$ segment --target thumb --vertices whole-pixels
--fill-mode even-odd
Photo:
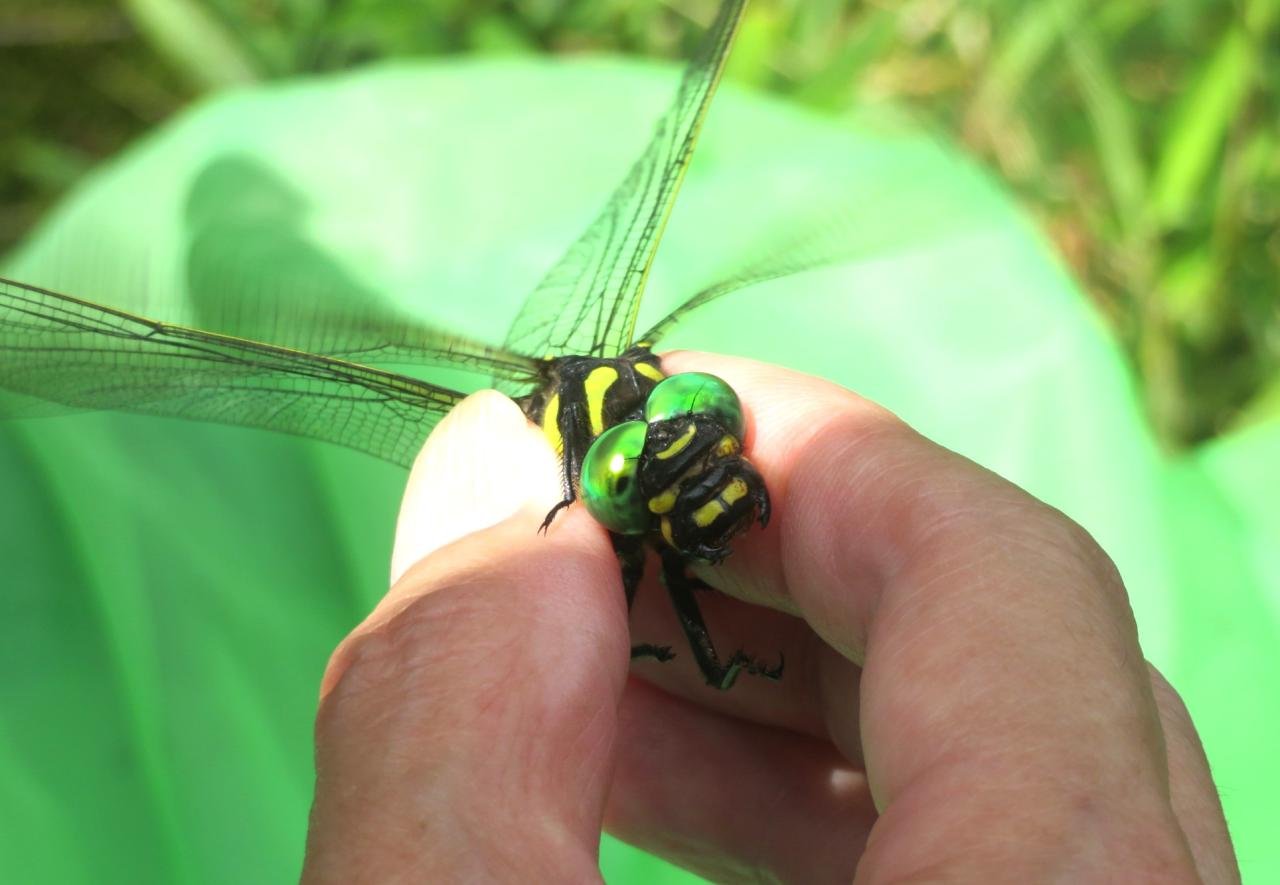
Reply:
[[[303,878],[306,882],[493,879],[574,880],[597,877],[597,846],[614,752],[618,708],[627,672],[627,625],[617,565],[604,532],[576,507],[561,516],[544,537],[536,532],[543,515],[558,498],[554,455],[514,404],[495,393],[481,393],[464,401],[433,433],[415,465],[401,511],[393,560],[394,586],[370,616],[336,649],[325,675],[316,727],[317,782]]]
[[[559,464],[546,441],[511,400],[495,391],[480,391],[461,402],[432,433],[413,466],[399,516],[392,559],[391,579],[394,585],[413,564],[434,551],[474,531],[493,526],[527,507],[541,518],[560,499]]]

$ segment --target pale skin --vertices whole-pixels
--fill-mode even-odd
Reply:
[[[558,495],[554,456],[515,406],[492,392],[471,398],[439,427],[416,464],[401,513],[390,592],[334,653],[323,682],[316,732],[318,778],[303,877],[305,882],[595,881],[600,828],[717,881],[856,882],[1239,882],[1219,800],[1195,729],[1175,690],[1144,659],[1121,576],[1092,538],[1068,518],[995,475],[922,437],[880,407],[827,382],[749,361],[682,352],[663,358],[666,371],[708,371],[729,380],[749,409],[748,451],[774,496],[774,521],[739,538],[724,566],[699,573],[729,595],[704,594],[699,601],[721,654],[742,647],[769,662],[784,653],[787,667],[780,683],[744,677],[724,694],[702,685],[660,586],[646,578],[628,623],[616,562],[605,534],[575,505],[542,537],[535,529]],[[672,663],[627,662],[631,639],[673,646]]]

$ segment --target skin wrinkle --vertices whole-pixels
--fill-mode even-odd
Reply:
[[[926,634],[913,636],[909,644],[898,650],[897,657],[902,659],[909,669],[919,668],[926,673],[939,667],[940,663],[934,661],[935,654]],[[936,707],[934,713],[935,717],[945,720],[953,716],[948,708],[950,703],[954,701],[954,695],[941,707]],[[979,694],[968,696],[968,706],[972,706],[982,694],[979,686]],[[933,621],[934,629],[946,619],[939,618]],[[967,614],[963,610],[949,617],[963,617]],[[901,695],[901,686],[899,686],[900,700],[907,700],[910,695]],[[921,682],[922,680],[906,678],[908,684]],[[929,731],[931,727],[926,724],[918,727],[923,731]],[[962,738],[963,734],[953,734],[953,738]],[[1051,687],[1055,683],[1049,682],[1047,687]],[[1068,692],[1067,701],[1072,700]]]
[[[612,759],[617,737],[614,725],[617,709],[613,704],[596,704],[581,731],[567,746],[564,755],[571,759]],[[577,798],[578,808],[593,808],[592,820],[580,822],[584,825],[598,822],[598,813],[593,809],[598,801],[597,797],[607,793],[607,781],[612,773],[612,765],[602,767],[597,776],[589,782],[582,782]]]
[[[790,805],[784,801],[797,791],[798,786],[780,778],[772,796],[762,805],[761,811],[767,817],[774,817],[776,812],[785,811]],[[777,852],[762,851],[761,856],[753,861],[754,865],[764,868],[767,864],[763,859]]]
[[[819,438],[793,466],[790,489],[797,502],[794,510],[801,518],[793,519],[782,534],[781,551],[786,583],[797,597],[800,608],[808,612],[811,623],[824,640],[859,665],[866,651],[866,626],[874,621],[880,596],[873,588],[884,586],[900,566],[896,554],[868,561],[855,552],[871,545],[852,544],[833,536],[843,526],[864,526],[863,534],[873,533],[883,521],[881,508],[889,506],[889,498],[867,500],[866,490],[883,474],[872,468],[857,472],[853,479],[842,482],[843,491],[831,498],[830,463],[875,464],[875,456],[847,454],[897,432],[890,423],[866,430],[856,423],[852,430],[845,429],[850,418],[841,415],[832,421],[834,443]],[[855,614],[826,614],[836,602],[805,593],[822,582],[808,580],[809,572],[833,574],[837,585],[848,588],[866,588],[853,594]],[[825,513],[816,524],[809,514]],[[804,573],[796,573],[790,566],[799,564]],[[832,502],[834,507],[821,506],[818,502]]]
[[[799,708],[804,711],[820,710],[822,706],[819,696],[821,658],[827,646],[812,632],[803,634],[803,640],[799,647],[799,653],[788,659],[787,665],[795,676],[795,683],[799,693]],[[830,731],[824,717],[816,718],[810,716],[806,718],[803,732],[814,738],[830,740]]]
[[[971,776],[981,777],[980,772],[993,770],[1002,771],[1006,776],[1009,770],[1008,761],[998,757],[975,755],[961,745],[955,745],[951,758],[943,757],[946,766],[959,769],[963,766],[969,771]],[[917,771],[913,779],[900,787],[893,801],[900,808],[922,781],[927,781],[929,768],[922,772]],[[1026,766],[1027,771],[1037,777],[1032,782],[1043,779],[1042,766],[1028,762]],[[946,790],[951,795],[965,795],[973,799],[973,792],[962,787]],[[1091,785],[1104,782],[1093,776],[1085,774],[1075,779]],[[1035,748],[1024,743],[1020,753],[1025,755]],[[1061,776],[1053,776],[1052,780],[1061,782]],[[1043,806],[1041,812],[1047,811],[1050,806]],[[884,808],[884,799],[879,804]]]
[[[425,622],[429,627],[436,621],[443,621],[437,631],[447,634],[455,618],[486,617],[502,612],[500,607],[489,605],[484,595],[471,592],[471,588],[485,584],[482,576],[465,571],[469,564],[463,564],[464,571],[444,577],[439,583],[448,594],[426,602],[437,590],[425,590],[417,595],[392,599],[374,611],[360,629],[344,639],[332,656],[322,686],[322,699],[347,679],[347,673],[355,663],[360,663],[361,679],[386,675],[376,669],[369,673],[370,665],[379,661],[394,662],[387,659],[393,649],[400,649],[405,658],[412,660],[421,654],[430,654],[432,650],[429,645],[417,642],[416,637],[405,637],[403,633],[422,629]],[[443,606],[443,612],[435,612],[430,606]],[[470,613],[465,606],[472,606]]]
[[[1216,809],[1204,796],[1216,796],[1217,792],[1209,775],[1208,761],[1199,742],[1192,737],[1195,733],[1190,714],[1180,696],[1155,667],[1147,663],[1156,696],[1163,702],[1159,706],[1166,739],[1167,759],[1171,775],[1170,783],[1171,806],[1182,828],[1195,843],[1214,847],[1214,850],[1196,855],[1197,869],[1205,881],[1233,883],[1241,881],[1233,857],[1220,849],[1227,827],[1219,805]],[[1183,779],[1173,779],[1172,774],[1175,770],[1184,773]]]
[[[1126,865],[1113,865],[1101,851],[1107,832],[1097,832],[1097,805],[1057,802],[1042,809],[1041,817],[1007,818],[1006,809],[1025,801],[1016,787],[975,792],[961,779],[965,768],[955,760],[941,759],[925,771],[910,791],[903,794],[881,822],[890,824],[874,830],[861,869],[874,867],[878,875],[874,879],[863,877],[858,881],[930,881],[922,871],[947,869],[949,875],[942,880],[962,882],[1097,881],[1104,871],[1127,871],[1122,881],[1140,881],[1138,870],[1149,869],[1142,856],[1161,854],[1162,834],[1156,832],[1150,842],[1125,847]],[[899,822],[928,806],[952,810],[953,806],[939,803],[960,794],[966,797],[963,813],[950,815],[930,829],[904,828]],[[1043,812],[1057,808],[1060,814],[1045,818]],[[1074,850],[1064,857],[1061,846],[1072,845]],[[992,825],[973,827],[974,821],[990,821]],[[895,846],[895,842],[910,840],[909,845]],[[896,861],[891,867],[884,854]],[[957,840],[956,829],[965,835]],[[1158,881],[1180,881],[1172,877]],[[1001,869],[1000,877],[991,873]]]
[[[366,670],[371,662],[384,665],[374,670],[374,678],[386,679],[392,691],[404,683],[430,686],[430,693],[469,690],[482,700],[473,712],[474,720],[484,719],[502,699],[502,688],[514,675],[521,663],[519,659],[507,659],[496,653],[502,645],[496,637],[471,644],[463,651],[447,656],[441,655],[439,643],[432,641],[434,635],[448,635],[454,623],[488,619],[503,613],[485,594],[472,589],[484,585],[483,579],[473,578],[416,598],[395,616],[378,627],[381,642],[370,648],[349,669]],[[473,669],[484,674],[479,685],[472,683],[465,689],[453,689],[455,682],[447,678],[449,671]],[[461,721],[456,726],[465,728],[470,722]]]
[[[781,880],[779,874],[771,869],[770,857],[785,857],[786,850],[779,851],[776,845],[761,845],[755,855],[750,859],[750,863],[758,872],[758,881],[776,882]],[[807,785],[779,778],[773,797],[762,806],[769,812],[775,812],[793,806],[783,801],[802,791]],[[773,813],[768,813],[765,817],[775,817]],[[775,834],[771,834],[775,840],[779,837]]]
[[[860,691],[862,670],[823,642],[824,653],[818,666],[819,695],[823,719],[828,738],[845,759],[865,771],[866,765],[861,738]]]
[[[697,862],[701,858],[717,857],[718,853],[715,849],[718,842],[710,838],[711,834],[697,836],[694,831],[676,827],[661,833],[659,837],[663,856],[691,869],[705,869],[705,865]],[[680,801],[675,796],[658,801],[659,806],[669,808]],[[655,786],[660,788],[677,786],[665,782],[659,777]],[[662,792],[669,793],[671,789],[663,789]]]
[[[910,612],[923,605],[940,605],[949,604],[959,610],[950,617],[960,619],[974,611],[975,600],[947,596],[944,591],[960,578],[982,572],[982,567],[999,558],[999,554],[992,549],[978,554],[975,560],[973,552],[959,553],[949,558],[955,563],[951,565],[934,566],[938,571],[922,581],[907,583],[906,589],[893,592],[893,612]],[[939,617],[918,632],[914,641],[926,645],[932,634],[950,627],[948,619]],[[990,604],[995,601],[988,597],[981,601]],[[887,618],[891,616],[886,613],[881,616]]]
[[[1083,585],[1114,591],[1102,601],[1118,616],[1098,622],[1095,618],[1091,619],[1095,637],[1105,640],[1101,645],[1113,654],[1119,669],[1130,671],[1145,703],[1135,705],[1134,710],[1156,711],[1157,716],[1144,715],[1145,741],[1156,759],[1167,759],[1165,738],[1159,722],[1159,708],[1148,675],[1146,662],[1131,653],[1137,645],[1136,624],[1117,569],[1089,534],[1061,514],[1057,514],[1060,518],[1055,524],[1066,529],[1068,535],[1074,539],[1077,556],[1071,559],[1072,564],[1085,566],[1093,580],[1082,581]],[[1061,547],[1050,541],[1034,553],[1045,560],[1052,558]],[[1167,775],[1161,784],[1168,797]]]
[[[696,857],[696,851],[707,851],[713,856],[685,864],[716,880],[749,881],[743,864],[770,869],[784,881],[816,881],[815,871],[853,865],[831,861],[833,847],[825,844],[823,822],[834,810],[857,800],[855,794],[843,793],[835,803],[829,784],[829,770],[839,760],[827,745],[774,728],[744,725],[634,681],[635,690],[624,708],[621,730],[635,739],[624,744],[613,792],[633,798],[624,804],[612,803],[607,827],[626,840],[668,856]],[[775,798],[777,778],[796,784],[790,815],[770,816],[765,810]],[[662,826],[637,832],[631,825],[636,792],[664,796],[640,801],[640,807],[651,808]],[[702,795],[704,784],[716,798],[717,809],[703,818],[692,817],[687,795]],[[810,851],[785,852],[785,842],[798,840],[813,845]],[[686,773],[687,784],[670,776],[673,768]],[[737,773],[760,772],[758,784]],[[726,867],[721,854],[735,857],[732,867]]]
[[[525,788],[507,795],[554,794],[557,786],[554,770],[557,763],[565,759],[584,760],[610,758],[615,737],[613,728],[614,704],[591,696],[587,685],[566,688],[563,682],[555,681],[551,688],[573,698],[572,708],[562,696],[545,703],[531,714],[526,710],[513,710],[514,718],[510,731],[504,729],[503,734],[516,734],[530,729],[546,739],[544,743],[533,742],[523,745],[524,764],[513,766],[516,773],[524,773]],[[597,789],[599,779],[606,776],[605,771],[598,771],[592,783],[583,782],[579,786],[581,791],[604,792]],[[571,661],[551,667],[551,672],[571,672]],[[598,812],[593,810],[589,819],[580,820],[580,825],[586,827],[597,819]],[[575,731],[565,734],[562,721],[573,722]],[[584,708],[588,711],[585,715],[567,714],[567,710]],[[588,806],[579,801],[569,807],[585,810]]]

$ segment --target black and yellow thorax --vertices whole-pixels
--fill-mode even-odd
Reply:
[[[572,356],[548,360],[544,369],[543,385],[522,404],[527,417],[538,425],[557,453],[569,454],[576,467],[592,441],[606,430],[622,422],[639,417],[649,394],[664,377],[658,358],[645,347],[638,345],[616,358]]]

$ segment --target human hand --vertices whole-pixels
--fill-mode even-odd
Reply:
[[[718,880],[856,881],[1238,881],[1235,860],[1197,733],[1176,694],[1142,656],[1124,588],[1110,560],[1078,525],[995,475],[919,436],[883,410],[826,382],[746,361],[679,352],[663,359],[667,371],[710,371],[730,381],[755,419],[747,452],[767,481],[775,507],[770,527],[738,538],[732,558],[702,576],[732,595],[699,598],[721,655],[742,647],[767,661],[780,651],[788,664],[780,684],[742,677],[730,693],[704,687],[656,581],[641,586],[630,623],[636,641],[671,645],[679,657],[668,665],[639,661],[627,676],[629,634],[616,563],[606,536],[577,506],[560,517],[545,538],[535,528],[558,495],[555,459],[516,407],[492,393],[469,399],[438,429],[416,464],[398,526],[393,589],[334,654],[324,681],[316,734],[318,779],[304,877],[305,881],[578,881],[596,878],[599,827]]]

